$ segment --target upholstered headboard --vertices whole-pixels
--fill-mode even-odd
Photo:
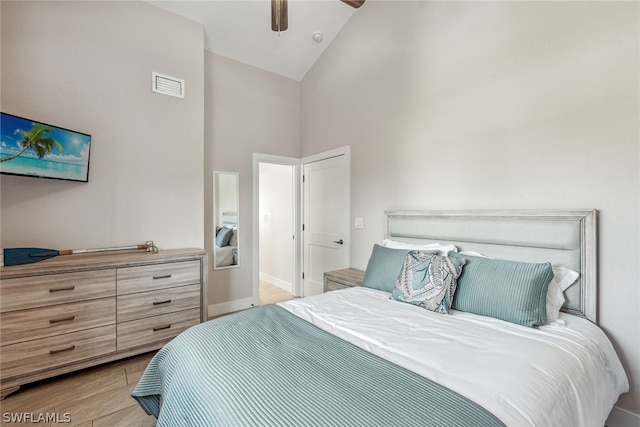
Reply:
[[[550,262],[555,266],[567,267],[580,273],[578,280],[564,292],[566,300],[562,310],[570,313],[583,316],[595,323],[597,319],[597,255],[596,210],[523,210],[479,211],[385,211],[385,238],[411,243],[453,243],[462,251],[475,251],[491,257],[529,262]]]
[[[237,212],[233,211],[223,211],[222,214],[222,225],[225,226],[232,228],[236,227],[238,223],[238,216]]]

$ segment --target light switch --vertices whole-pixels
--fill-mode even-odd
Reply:
[[[364,221],[362,217],[356,217],[354,223],[356,229],[363,229],[364,227]]]

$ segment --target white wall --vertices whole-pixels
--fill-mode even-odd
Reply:
[[[218,184],[215,195],[218,199],[214,201],[217,206],[217,224],[222,225],[225,218],[224,216],[224,212],[233,212],[237,214],[238,204],[238,175],[231,173],[226,173],[223,171],[219,171],[218,176]]]
[[[207,52],[205,54],[205,168],[210,177],[213,170],[238,172],[240,189],[239,228],[239,268],[209,271],[209,306],[223,305],[221,311],[244,308],[252,299],[253,262],[252,245],[253,240],[252,217],[252,152],[299,158],[300,124],[300,83],[296,81]],[[205,187],[205,216],[207,220],[205,225],[206,249],[212,254],[212,189],[210,184]],[[224,305],[239,300],[239,305]]]
[[[2,52],[1,111],[92,134],[89,183],[80,183],[9,176],[1,177],[1,247],[35,246],[63,249],[128,245],[153,240],[162,248],[204,247],[203,194],[203,26],[141,2],[25,2],[2,1],[1,44]],[[186,79],[186,99],[153,94],[151,90],[152,70]]]
[[[364,269],[373,244],[383,238],[383,210],[396,209],[594,208],[599,210],[599,323],[612,340],[630,377],[631,391],[621,397],[617,405],[640,415],[640,243],[639,52],[639,4],[635,2],[400,2],[366,1],[302,81],[302,156],[345,145],[352,146],[352,216],[364,218],[365,229],[352,229],[352,266]]]
[[[260,257],[259,262],[261,278],[292,293],[293,293],[293,261],[294,257],[293,248],[293,213],[294,209],[293,202],[293,167],[288,165],[261,163],[259,167],[259,233]]]

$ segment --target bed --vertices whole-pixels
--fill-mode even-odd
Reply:
[[[374,246],[362,286],[247,310],[200,324],[181,334],[155,355],[132,394],[145,411],[157,417],[159,426],[257,425],[262,426],[392,426],[397,425],[478,426],[603,425],[618,396],[628,390],[628,380],[608,337],[597,327],[596,282],[597,274],[596,211],[542,211],[385,212],[385,244]],[[548,300],[551,283],[562,287],[560,300]],[[428,276],[431,282],[448,285],[419,288],[413,285]],[[406,298],[412,288],[415,295],[431,294],[419,304]],[[449,273],[420,275],[426,264],[432,273],[436,266]],[[520,294],[532,291],[525,304],[519,307]],[[388,289],[388,277],[398,277]],[[486,270],[495,276],[486,282]],[[554,303],[556,315],[548,315]],[[398,273],[398,258],[403,262]]]
[[[238,252],[237,243],[234,245],[232,240],[229,244],[223,246],[219,246],[216,244],[214,248],[215,252],[215,266],[216,268],[233,266],[237,265],[237,256]],[[237,242],[237,238],[235,236],[236,231],[232,230],[233,239]]]
[[[221,213],[221,225],[217,226],[214,241],[214,252],[215,268],[220,268],[238,265],[238,217],[237,212],[225,211]]]

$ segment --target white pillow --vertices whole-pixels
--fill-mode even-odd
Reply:
[[[384,239],[382,246],[394,249],[419,250],[439,250],[441,256],[446,256],[449,251],[457,252],[457,247],[453,245],[443,245],[438,243],[428,244],[414,244],[401,242],[388,239]]]
[[[234,228],[232,232],[232,235],[229,241],[229,246],[237,246],[237,229]]]
[[[554,275],[548,286],[548,290],[546,298],[547,324],[558,320],[560,310],[565,300],[563,292],[577,280],[579,273],[573,270],[563,267],[552,267]]]
[[[546,297],[546,307],[547,323],[551,323],[557,321],[559,317],[559,313],[565,301],[563,292],[576,281],[579,276],[579,273],[566,267],[552,267],[552,269],[554,276],[548,285],[548,289]],[[468,251],[462,251],[461,254],[488,258],[487,256],[476,252]]]

